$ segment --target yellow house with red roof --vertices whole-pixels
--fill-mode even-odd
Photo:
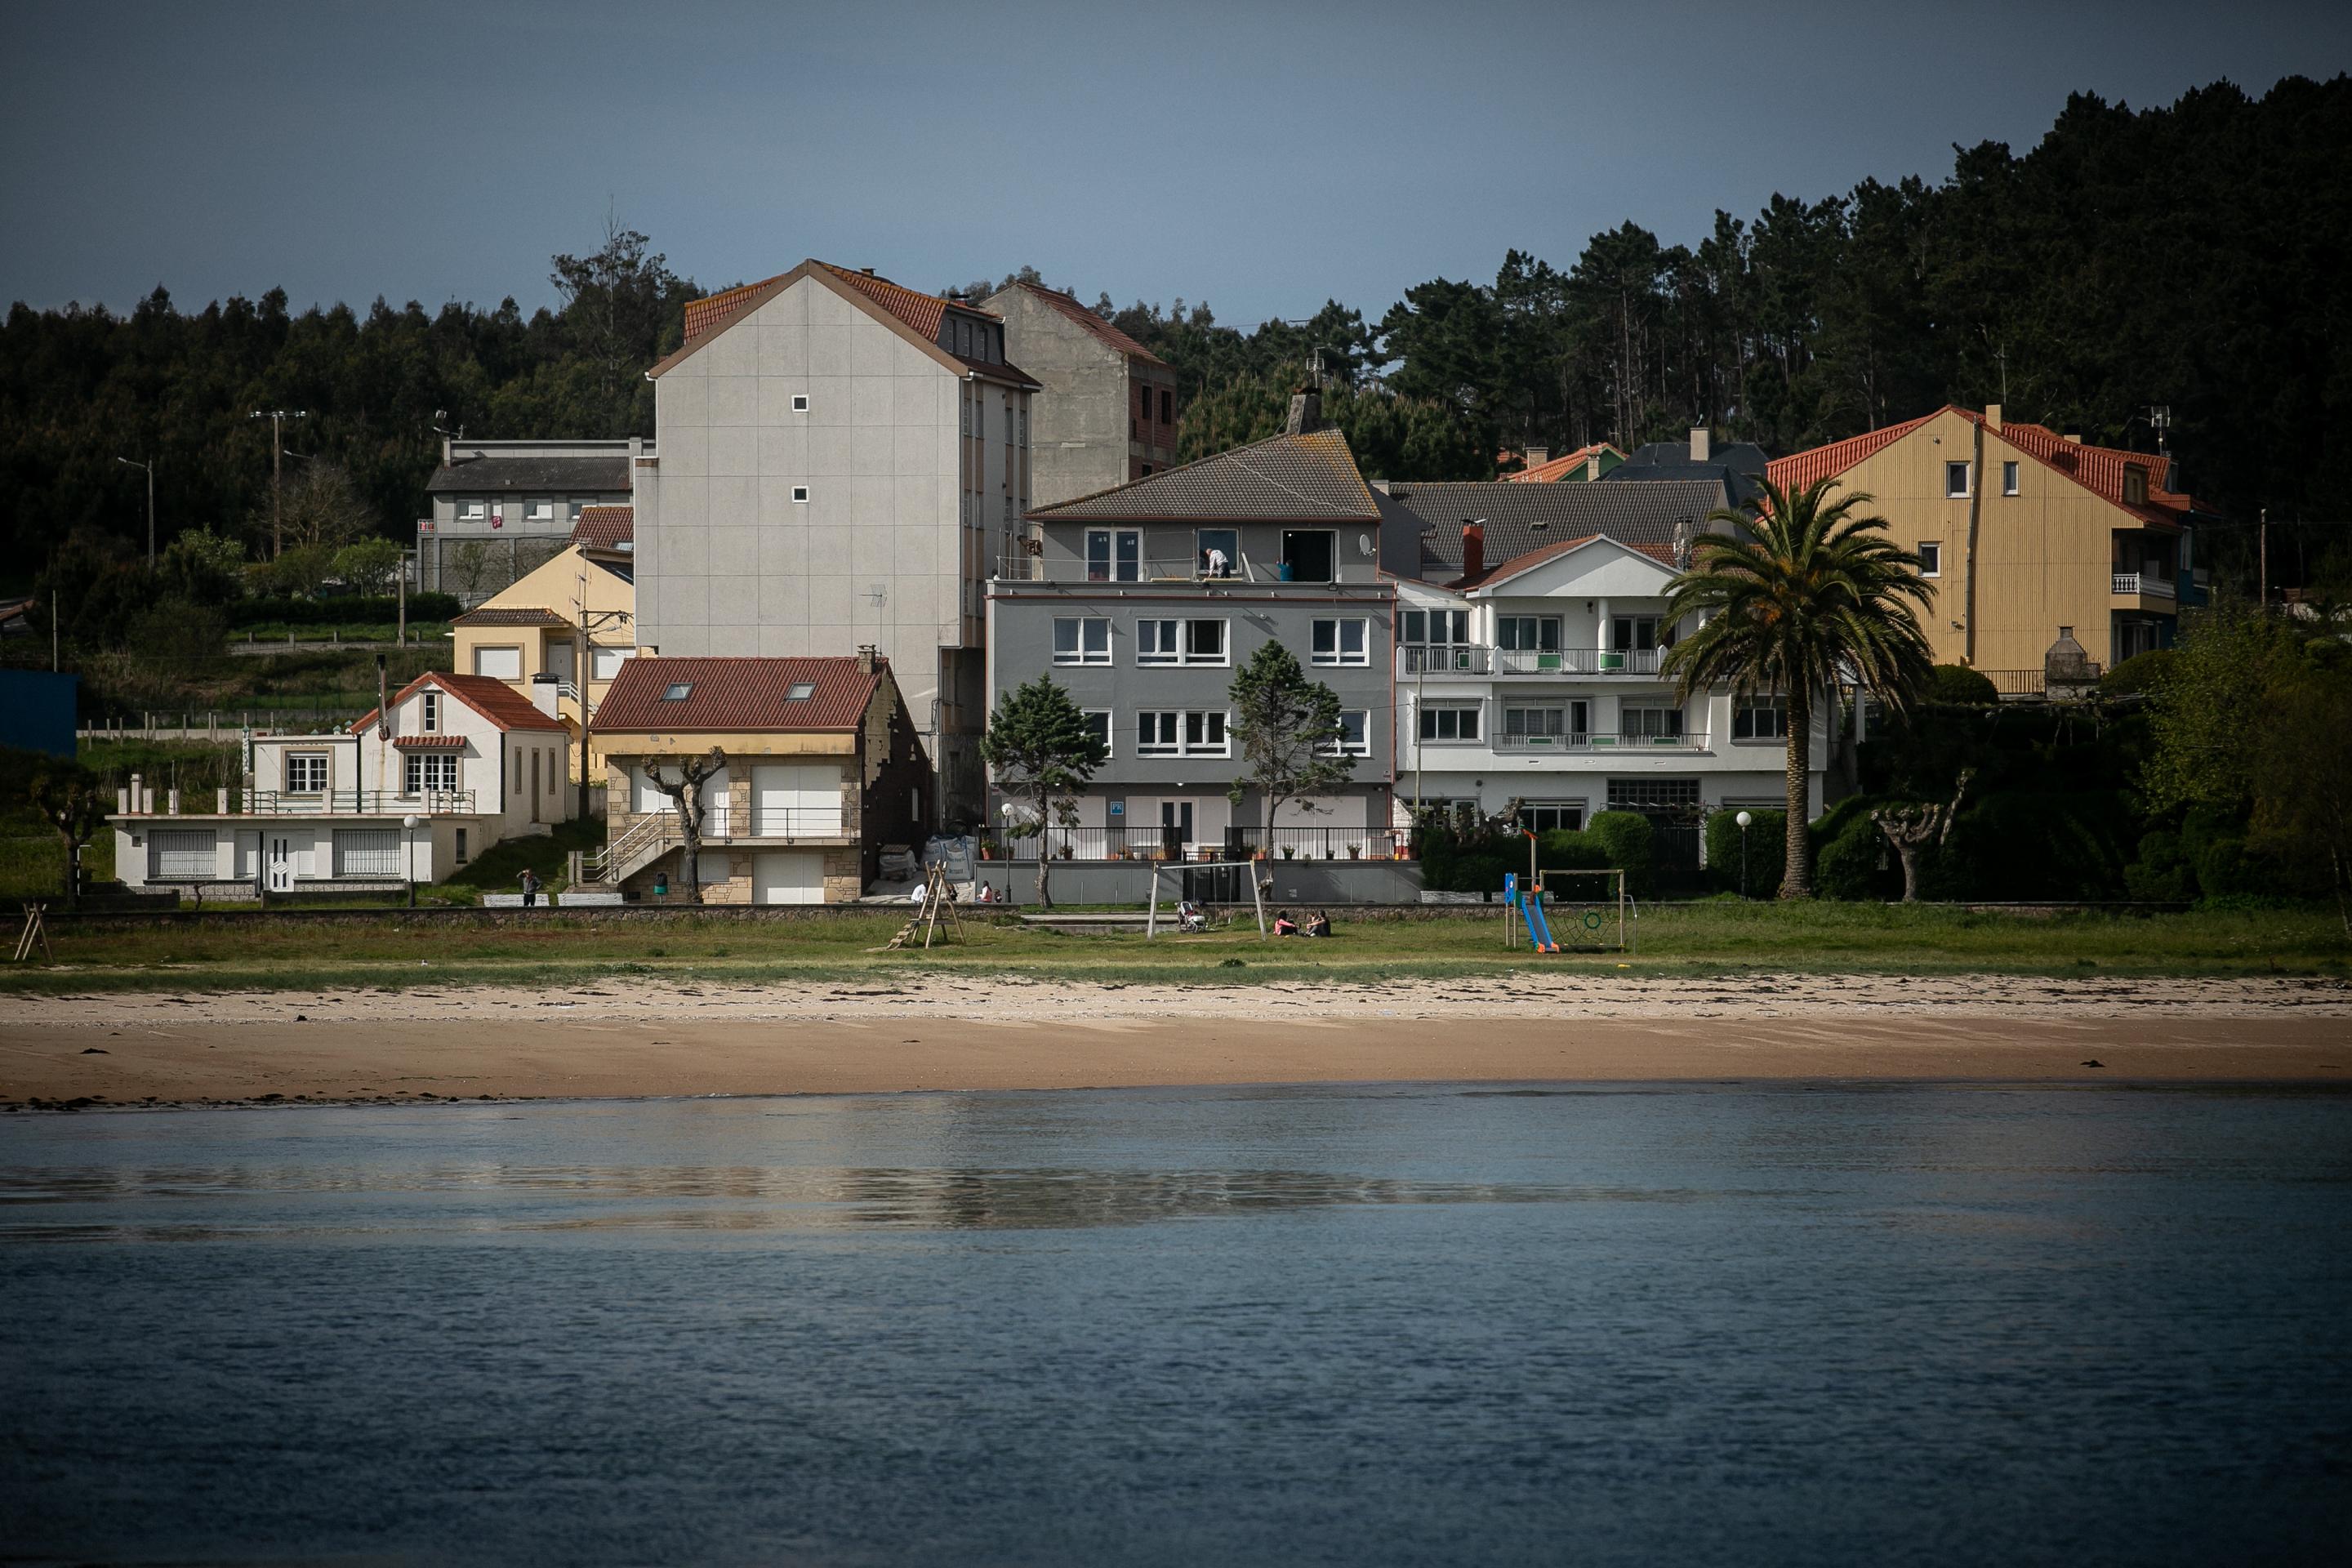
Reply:
[[[1976,667],[2010,695],[2039,689],[2046,654],[2067,636],[2106,668],[2173,641],[2183,597],[2192,597],[2192,525],[2201,510],[2192,497],[2176,489],[2167,457],[2090,445],[2038,425],[2010,423],[1995,404],[1979,413],[1951,405],[1916,419],[1775,460],[1767,470],[1774,485],[1798,489],[1826,477],[1874,498],[1869,510],[1885,520],[1896,542],[1919,553],[1936,595],[1921,620],[1937,662]]]

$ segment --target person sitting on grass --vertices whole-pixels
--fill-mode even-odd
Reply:
[[[1327,912],[1317,910],[1307,918],[1303,933],[1309,938],[1328,938],[1331,934],[1331,925]]]
[[[1277,937],[1288,937],[1297,935],[1299,929],[1287,910],[1277,912],[1273,927],[1273,934]]]

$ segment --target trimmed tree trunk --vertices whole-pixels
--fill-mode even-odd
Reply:
[[[1042,910],[1050,911],[1053,907],[1049,889],[1049,872],[1052,852],[1047,827],[1049,820],[1049,792],[1041,791],[1035,801],[1038,827],[1038,857],[1035,889],[1036,901]]]
[[[647,782],[677,803],[682,836],[681,876],[688,902],[701,904],[698,865],[705,805],[700,794],[701,784],[726,766],[725,753],[716,746],[704,756],[677,763],[681,777],[675,785],[663,776],[664,760],[650,757],[644,765]]]
[[[1785,782],[1786,816],[1784,868],[1780,896],[1783,900],[1807,898],[1812,894],[1809,815],[1811,692],[1794,689],[1788,694]]]
[[[1939,848],[1947,838],[1974,771],[1965,768],[1959,773],[1954,795],[1948,805],[1880,808],[1872,812],[1872,819],[1897,852],[1904,874],[1904,902],[1917,901],[1918,853],[1932,840]]]

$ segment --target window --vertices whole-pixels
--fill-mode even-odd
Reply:
[[[469,858],[468,843],[468,831],[466,827],[460,826],[456,829],[454,859],[456,864],[461,866],[467,864]]]
[[[784,700],[788,701],[800,701],[809,700],[813,695],[815,689],[814,682],[794,682],[788,687]]]
[[[1202,577],[1228,578],[1234,575],[1239,563],[1238,531],[1234,529],[1196,531],[1196,550],[1198,569]]]
[[[1732,732],[1734,741],[1771,741],[1785,740],[1789,731],[1786,697],[1749,695],[1734,699]]]
[[[212,879],[216,874],[215,836],[212,829],[151,829],[148,837],[148,873],[150,880],[187,880]]]
[[[428,690],[422,694],[420,701],[422,732],[428,734],[439,732],[440,698],[437,692]]]
[[[1089,710],[1083,712],[1089,733],[1102,745],[1106,759],[1113,754],[1113,731],[1111,712],[1108,710]]]
[[[462,521],[478,523],[487,521],[488,510],[487,502],[479,500],[469,500],[459,503],[458,515]]]
[[[595,680],[608,681],[616,678],[622,666],[633,650],[626,648],[591,645],[591,678]]]
[[[1224,755],[1229,750],[1225,731],[1226,714],[1219,710],[1196,710],[1184,713],[1184,755]]]
[[[691,682],[676,682],[666,686],[661,700],[667,701],[677,701],[686,700],[690,696],[693,687]]]
[[[1140,581],[1140,531],[1130,530],[1092,530],[1087,533],[1087,581]]]
[[[1144,664],[1221,665],[1226,663],[1226,622],[1221,619],[1145,619],[1137,624],[1137,663]]]
[[[1659,616],[1612,616],[1612,650],[1622,653],[1652,651],[1661,646]]]
[[[1940,575],[1940,542],[1920,542],[1916,551],[1921,563],[1920,570],[1922,576],[1933,578]]]
[[[1671,816],[1695,810],[1699,803],[1698,781],[1695,778],[1611,778],[1607,786],[1607,805],[1610,810],[1626,809]]]
[[[321,795],[328,789],[329,756],[325,753],[288,753],[284,760],[284,789],[289,795]]]
[[[1137,750],[1139,755],[1175,754],[1178,750],[1177,735],[1181,715],[1174,710],[1142,710],[1138,712]]]
[[[986,424],[986,403],[976,400],[973,405],[973,434],[976,438],[985,441],[987,436]]]
[[[395,877],[402,874],[400,830],[384,828],[337,829],[333,834],[333,870],[336,877]]]
[[[414,796],[429,792],[454,791],[459,787],[459,757],[450,752],[408,753],[404,759],[404,795]]]
[[[1556,831],[1580,831],[1584,826],[1585,808],[1581,802],[1531,802],[1521,804],[1518,820],[1522,828],[1540,834]]]
[[[1469,642],[1466,610],[1404,610],[1400,640],[1410,645],[1462,645]]]
[[[2020,492],[2020,466],[2017,461],[2011,460],[2002,463],[2002,495],[2016,497]]]
[[[807,503],[810,499],[810,491],[808,486],[793,486],[791,489],[791,500],[795,503]]]
[[[972,416],[973,401],[968,395],[961,403],[961,434],[969,437],[972,433]]]
[[[1317,619],[1312,624],[1311,662],[1316,665],[1360,666],[1369,664],[1369,621],[1362,619]]]
[[[509,681],[520,680],[523,676],[520,647],[484,647],[476,648],[474,658],[475,674]]]
[[[1026,448],[1029,443],[1029,411],[1025,405],[1019,410],[1018,424],[1018,443],[1021,447]]]
[[[1556,706],[1542,707],[1507,707],[1503,710],[1502,741],[1507,746],[1557,749],[1564,745],[1567,714],[1563,708]]]
[[[2141,507],[2147,505],[2148,485],[2148,470],[2138,465],[2126,464],[2124,468],[2123,480],[2124,503],[2128,506]]]
[[[1139,754],[1218,756],[1228,754],[1225,713],[1220,710],[1142,710],[1138,713],[1137,738]]]
[[[1339,735],[1321,748],[1322,754],[1347,757],[1370,756],[1369,715],[1368,710],[1343,710],[1339,715]]]
[[[1560,649],[1561,622],[1558,616],[1501,616],[1496,620],[1497,646],[1506,650],[1531,652],[1557,652]]]
[[[1426,742],[1475,742],[1479,737],[1480,709],[1475,705],[1443,706],[1423,706],[1419,712],[1420,739]]]
[[[1160,394],[1160,419],[1162,424],[1174,424],[1172,389],[1162,389]]]
[[[1110,623],[1107,618],[1088,617],[1056,617],[1054,623],[1054,644],[1053,661],[1057,664],[1107,664],[1110,662]]]
[[[554,501],[551,499],[532,499],[527,502],[526,516],[529,521],[539,522],[552,522],[554,516]]]
[[[575,524],[580,521],[588,502],[575,499],[569,501],[567,509],[569,521]]]
[[[1946,462],[1945,494],[1950,499],[1966,498],[1969,493],[1969,463],[1964,460]]]
[[[790,405],[792,412],[803,413],[809,410],[810,405],[808,394],[795,394],[791,396]]]
[[[1628,703],[1622,706],[1620,711],[1621,737],[1629,743],[1654,743],[1679,739],[1683,733],[1683,713],[1678,708],[1661,706],[1645,706]]]
[[[1283,556],[1284,580],[1300,583],[1328,583],[1334,581],[1337,534],[1329,531],[1286,531],[1283,535]]]

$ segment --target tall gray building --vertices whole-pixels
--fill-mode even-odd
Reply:
[[[1316,859],[1383,858],[1393,850],[1391,796],[1394,695],[1391,657],[1395,590],[1381,571],[1384,532],[1419,529],[1409,512],[1388,512],[1362,479],[1340,433],[1317,428],[1313,395],[1306,395],[1286,434],[1031,513],[1034,552],[1013,556],[990,590],[990,689],[992,695],[1048,671],[1097,723],[1110,754],[1079,804],[1077,828],[1048,832],[1050,852],[1078,858],[1207,859],[1260,847]],[[1327,797],[1286,803],[1268,833],[1263,799],[1253,790],[1234,805],[1228,793],[1244,765],[1232,731],[1231,681],[1263,643],[1280,641],[1340,698],[1354,781]]]
[[[1007,353],[1043,387],[1032,399],[1034,505],[1048,506],[1155,474],[1175,464],[1177,380],[1173,369],[1070,294],[1023,282],[1002,290],[983,303],[1003,318]]]
[[[638,469],[635,523],[639,646],[667,655],[843,656],[872,644],[889,658],[935,771],[935,786],[917,815],[926,824],[971,823],[982,809],[978,742],[986,713],[982,644],[988,563],[1016,536],[1030,499],[1030,379],[1009,360],[999,318],[963,302],[913,292],[872,273],[809,260],[787,273],[690,304],[684,346],[653,368],[660,459]]]

